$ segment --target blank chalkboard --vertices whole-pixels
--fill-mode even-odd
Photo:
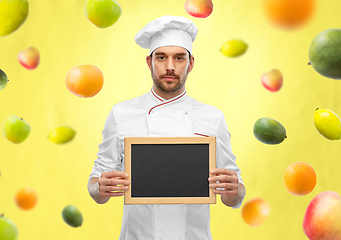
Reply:
[[[125,140],[125,170],[129,175],[130,186],[129,191],[125,191],[125,204],[177,204],[184,203],[188,204],[209,203],[216,203],[215,193],[208,187],[209,183],[208,179],[211,175],[208,170],[215,168],[215,137],[127,137]]]

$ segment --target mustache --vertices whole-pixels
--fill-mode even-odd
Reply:
[[[168,74],[160,75],[160,78],[167,77],[175,77],[177,79],[181,78],[180,77],[180,76],[174,73],[166,73]]]

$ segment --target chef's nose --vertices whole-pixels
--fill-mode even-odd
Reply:
[[[173,60],[169,60],[167,63],[167,70],[170,71],[174,71],[175,70],[175,66]]]

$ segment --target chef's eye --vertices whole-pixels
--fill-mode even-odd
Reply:
[[[183,57],[176,57],[176,59],[180,61],[184,59]]]
[[[164,60],[165,57],[161,56],[159,56],[158,59],[160,60]]]

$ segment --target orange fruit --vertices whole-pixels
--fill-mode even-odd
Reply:
[[[266,220],[270,213],[270,206],[268,202],[265,199],[261,198],[255,198],[250,200],[243,205],[241,214],[243,219],[248,225],[253,226],[258,226],[264,222]]]
[[[315,7],[315,0],[264,0],[264,5],[266,14],[268,17],[274,24],[284,28],[292,28],[297,27],[301,25],[307,21],[311,16]]]
[[[313,168],[308,164],[304,162],[297,162],[293,163],[287,167],[284,173],[284,183],[286,188],[290,193],[294,195],[301,196],[305,195],[311,192],[314,188],[316,184],[317,178],[316,174]]]
[[[37,194],[32,188],[26,187],[18,191],[15,197],[16,204],[22,209],[24,210],[28,210],[33,208],[36,204],[38,199]]]
[[[103,75],[100,69],[95,66],[91,65],[80,65],[72,68],[68,71],[65,81],[67,89],[71,92],[77,96],[85,98],[92,97],[96,95],[102,88],[104,80]]]

